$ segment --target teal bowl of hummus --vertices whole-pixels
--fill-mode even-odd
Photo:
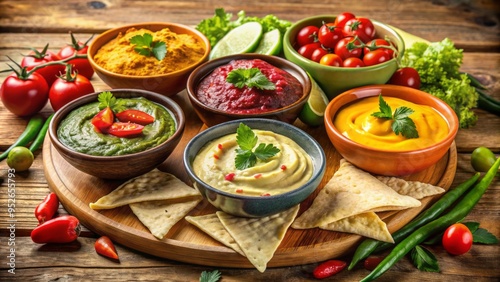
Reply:
[[[271,119],[259,118],[250,118],[230,121],[215,125],[203,131],[197,135],[189,142],[184,151],[184,163],[186,171],[196,187],[213,206],[229,214],[246,217],[261,217],[275,214],[288,209],[304,201],[319,185],[325,173],[326,163],[325,153],[317,141],[311,136],[295,126],[285,122]],[[240,128],[242,124],[250,128],[257,140],[254,147],[251,151],[259,153],[259,147],[263,148],[272,145],[275,149],[275,154],[265,160],[257,159],[253,166],[242,168],[238,166],[242,160],[238,159],[249,152],[242,149]]]
[[[150,115],[155,119],[152,123],[145,125],[141,133],[136,135],[124,137],[118,137],[111,134],[100,132],[93,125],[92,120],[100,111],[98,97],[101,92],[92,93],[70,102],[55,113],[48,130],[50,141],[60,155],[70,164],[81,171],[100,178],[109,179],[126,179],[141,175],[155,168],[165,161],[178,144],[184,131],[185,117],[182,108],[172,99],[157,93],[143,90],[129,89],[114,89],[109,91],[123,105],[123,109],[139,110]]]

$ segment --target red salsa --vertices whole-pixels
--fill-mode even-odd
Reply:
[[[303,89],[301,84],[293,75],[262,60],[258,59],[252,60],[234,60],[225,65],[219,67],[201,81],[198,87],[196,94],[198,98],[203,104],[216,109],[228,112],[241,114],[256,113],[260,113],[282,108],[295,102],[301,98],[303,94]],[[251,68],[258,68],[275,86],[275,90],[262,90],[255,87],[248,87],[238,88],[231,83],[226,81],[228,73],[236,69],[248,69]]]

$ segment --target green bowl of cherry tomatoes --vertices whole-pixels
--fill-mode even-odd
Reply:
[[[319,15],[303,19],[293,24],[285,33],[283,47],[285,57],[303,68],[311,75],[324,91],[330,100],[344,91],[361,86],[387,83],[398,67],[398,61],[403,55],[405,47],[402,37],[393,29],[386,24],[364,17],[358,17],[351,13],[342,13],[337,16],[333,15]]]

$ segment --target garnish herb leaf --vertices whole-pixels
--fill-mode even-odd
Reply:
[[[430,251],[425,248],[418,245],[412,249],[411,254],[412,261],[415,266],[420,270],[422,271],[433,272],[438,272],[440,271],[438,263],[436,258]]]
[[[233,84],[235,87],[240,88],[246,87],[250,88],[255,87],[262,90],[273,90],[277,87],[257,68],[249,68],[247,69],[241,68],[230,71],[227,76],[226,81]]]
[[[215,270],[211,272],[205,271],[202,272],[199,281],[202,282],[216,282],[220,280],[221,276],[221,272],[217,270]]]
[[[103,108],[110,107],[113,111],[114,112],[120,112],[126,109],[124,105],[122,105],[121,101],[116,99],[112,93],[108,91],[103,91],[105,92],[101,92],[98,96],[98,102],[99,102],[98,106],[100,110],[105,109]]]
[[[236,169],[241,170],[252,167],[256,164],[258,159],[264,161],[265,161],[280,152],[280,149],[276,147],[272,144],[268,144],[260,143],[254,151],[252,151],[256,144],[258,139],[257,137],[250,127],[240,122],[237,132],[236,139],[239,148],[236,149],[235,165]]]
[[[157,60],[162,60],[165,56],[167,52],[166,46],[165,42],[157,41],[153,41],[152,35],[148,33],[144,33],[143,35],[136,35],[130,38],[130,43],[135,44],[134,50],[138,53],[145,56],[149,56],[153,55]]]
[[[497,244],[499,241],[499,239],[494,235],[485,229],[484,228],[480,228],[473,232],[473,243],[488,244]]]
[[[417,138],[419,137],[417,129],[415,124],[411,118],[408,117],[415,111],[410,108],[403,106],[399,107],[395,109],[394,114],[392,114],[392,110],[390,106],[386,103],[381,94],[379,94],[379,112],[372,113],[372,116],[379,118],[392,119],[393,121],[391,128],[396,135],[402,134],[401,135],[407,138]]]

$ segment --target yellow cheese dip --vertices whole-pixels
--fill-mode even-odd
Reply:
[[[94,57],[95,62],[102,67],[111,72],[121,74],[139,76],[145,76],[165,74],[180,70],[196,63],[203,57],[205,50],[202,43],[197,41],[194,37],[188,34],[178,34],[171,31],[167,28],[155,32],[145,29],[141,29],[129,28],[125,34],[120,33],[116,38],[103,45],[97,52]],[[165,43],[167,52],[163,60],[159,61],[153,56],[145,56],[134,51],[135,44],[130,43],[130,39],[137,35],[142,35],[149,32],[153,37],[153,41],[160,41]]]
[[[281,150],[280,152],[265,162],[258,160],[255,166],[242,170],[237,170],[235,166],[236,149],[239,147],[236,141],[236,134],[230,134],[212,141],[203,147],[194,159],[193,164],[194,172],[201,180],[218,189],[229,193],[250,196],[266,196],[284,193],[296,189],[305,183],[311,178],[313,170],[312,161],[310,157],[301,147],[288,137],[268,131],[257,130],[253,130],[258,138],[258,143],[272,144]]]
[[[393,97],[382,97],[391,108],[393,112],[397,108],[403,106],[411,108],[415,112],[408,116],[415,123],[419,136],[418,138],[408,138],[404,137],[400,134],[396,136],[391,127],[394,120],[378,118],[370,115],[379,111],[379,96],[366,98],[346,106],[339,111],[334,119],[334,125],[343,135],[356,142],[366,146],[391,151],[405,151],[423,148],[441,141],[446,137],[449,131],[449,126],[445,119],[433,108],[429,106],[417,104]]]

